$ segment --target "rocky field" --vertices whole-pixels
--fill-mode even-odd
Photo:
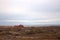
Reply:
[[[45,26],[41,27],[39,26],[35,27],[34,26],[32,27],[26,27],[14,26],[0,26],[0,40],[60,40],[60,26],[47,26],[43,27]]]

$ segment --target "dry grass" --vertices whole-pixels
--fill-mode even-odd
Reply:
[[[14,27],[10,26],[12,27],[5,26],[1,26],[0,29],[0,40],[60,40],[60,26],[54,26],[42,27],[22,27],[12,26]]]

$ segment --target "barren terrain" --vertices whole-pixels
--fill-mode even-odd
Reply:
[[[41,27],[37,27],[39,26],[35,27],[26,27],[14,26],[0,26],[0,40],[60,40],[60,26],[53,26]]]

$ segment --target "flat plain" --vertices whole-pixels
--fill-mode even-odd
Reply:
[[[33,27],[35,26],[30,27],[26,27],[16,26],[0,26],[0,40],[60,40],[60,26],[42,26],[40,27],[41,26]]]

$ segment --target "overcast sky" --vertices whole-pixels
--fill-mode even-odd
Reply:
[[[60,25],[60,0],[0,0],[0,25],[15,25],[19,24],[28,25],[42,25],[40,24],[45,25]]]

